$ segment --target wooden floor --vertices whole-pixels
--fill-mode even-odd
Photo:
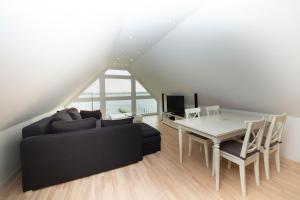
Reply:
[[[261,186],[257,187],[255,183],[254,175],[252,166],[247,168],[247,196],[243,198],[241,194],[238,167],[233,165],[231,170],[227,170],[225,161],[221,163],[221,187],[219,192],[215,191],[215,184],[214,179],[211,175],[211,169],[207,169],[205,165],[204,156],[199,150],[198,144],[193,145],[193,152],[192,157],[187,157],[187,138],[184,139],[184,160],[183,164],[179,164],[177,131],[159,122],[157,116],[151,117],[146,117],[144,121],[159,129],[162,134],[162,148],[161,152],[144,157],[144,160],[136,164],[77,180],[35,191],[31,191],[24,193],[21,191],[20,175],[14,178],[0,194],[0,198],[5,199],[73,199],[82,199],[86,200],[101,199],[109,200],[120,199],[135,199],[142,200],[170,199],[174,200],[179,199],[185,200],[189,199],[252,199],[259,200],[264,199],[281,200],[300,199],[300,164],[286,160],[282,160],[281,173],[279,174],[275,172],[274,162],[271,162],[271,180],[267,181],[264,175],[263,166],[261,161]]]

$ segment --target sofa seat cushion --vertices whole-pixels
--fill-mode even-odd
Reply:
[[[85,119],[69,121],[54,121],[51,125],[51,132],[54,133],[70,132],[73,131],[89,129],[96,128],[96,119],[94,118],[87,118]]]
[[[140,123],[140,124],[142,131],[142,136],[144,139],[150,137],[156,136],[160,136],[160,132],[151,126],[147,124],[143,123]]]
[[[259,151],[255,151],[247,154],[246,157],[246,158],[242,158],[240,155],[242,147],[243,144],[239,142],[232,140],[228,140],[230,141],[226,141],[222,143],[221,142],[220,149],[220,150],[235,156],[241,158],[241,159],[245,159],[254,154],[255,154]]]
[[[132,124],[133,122],[133,117],[128,118],[115,120],[101,120],[101,127],[119,126],[120,125]]]

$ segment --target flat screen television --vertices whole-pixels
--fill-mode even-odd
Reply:
[[[185,110],[184,105],[184,96],[167,96],[167,111],[173,113],[177,115],[184,115],[184,108]]]

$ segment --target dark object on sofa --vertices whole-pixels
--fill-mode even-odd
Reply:
[[[128,118],[115,120],[101,120],[101,127],[106,127],[119,125],[132,124],[133,122],[133,117]]]
[[[94,118],[87,118],[83,119],[70,121],[56,121],[52,122],[51,127],[51,133],[69,132],[72,131],[89,129],[96,128],[96,119]]]
[[[66,132],[54,133],[51,134],[51,124],[60,122],[53,121],[53,115],[26,127],[22,130],[23,138],[21,145],[22,183],[24,191],[33,190],[61,183],[95,174],[141,161],[143,156],[160,150],[160,133],[155,129],[148,125],[142,123],[138,124],[128,124]],[[68,124],[73,121],[67,121]],[[64,124],[62,121],[60,125]]]
[[[100,110],[88,111],[82,110],[81,109],[80,114],[83,119],[86,118],[88,118],[93,117],[97,119],[101,119],[102,118],[102,114]]]

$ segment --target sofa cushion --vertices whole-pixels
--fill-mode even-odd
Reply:
[[[71,117],[73,120],[77,120],[82,119],[82,118],[80,114],[76,108],[71,108],[67,110],[67,112]]]
[[[96,119],[94,118],[87,118],[85,119],[69,121],[54,121],[51,125],[51,132],[54,133],[69,132],[79,130],[89,129],[96,128]]]
[[[88,118],[93,117],[97,119],[101,119],[102,118],[102,114],[100,110],[96,110],[92,111],[81,110],[80,113],[81,116],[84,120],[84,118]]]
[[[160,132],[151,126],[147,124],[143,123],[140,123],[141,128],[142,130],[142,134],[143,138],[151,137],[156,136],[160,136]]]
[[[122,125],[129,124],[133,123],[133,117],[129,118],[116,120],[101,120],[101,127],[106,127],[113,126]]]
[[[68,114],[66,110],[61,110],[63,111],[58,111],[57,113],[52,116],[52,121],[62,121],[60,120],[65,121],[71,121],[73,120],[71,116]]]
[[[22,129],[22,133],[23,139],[27,138],[28,137],[42,135],[48,134],[50,131],[50,124],[52,120],[51,116],[46,118],[42,119],[32,124],[27,126]]]

